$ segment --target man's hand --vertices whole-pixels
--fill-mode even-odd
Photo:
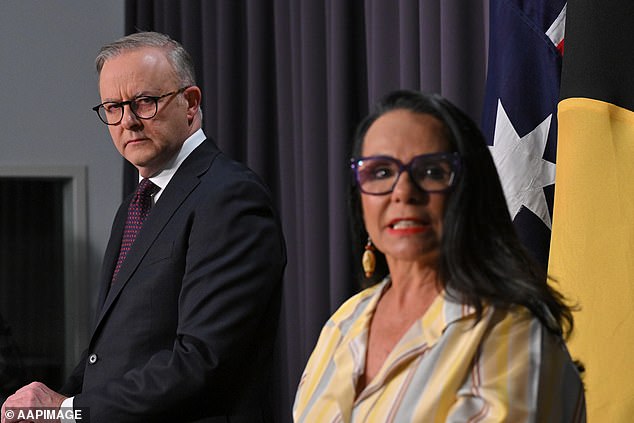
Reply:
[[[21,388],[8,398],[2,406],[1,417],[1,423],[20,422],[17,418],[17,414],[12,418],[9,408],[50,408],[59,409],[66,397],[52,390],[42,383],[38,382],[34,382]],[[33,422],[37,423],[38,421]]]

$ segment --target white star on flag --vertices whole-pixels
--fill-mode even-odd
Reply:
[[[494,138],[494,145],[489,147],[497,168],[504,191],[508,207],[512,218],[517,215],[522,205],[529,209],[537,216],[551,229],[551,219],[543,189],[545,187],[555,183],[555,164],[542,158],[547,140],[552,114],[547,117],[531,132],[520,138],[506,113],[499,98],[498,101]]]

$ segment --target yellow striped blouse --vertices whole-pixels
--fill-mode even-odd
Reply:
[[[581,380],[562,340],[548,332],[528,310],[519,306],[508,310],[486,307],[481,320],[476,324],[474,308],[448,301],[444,295],[439,295],[424,315],[408,331],[390,353],[376,377],[355,398],[355,386],[364,369],[369,324],[380,296],[389,283],[389,279],[356,295],[343,304],[326,323],[300,381],[293,408],[294,421],[299,423],[364,422],[585,422],[585,399]]]

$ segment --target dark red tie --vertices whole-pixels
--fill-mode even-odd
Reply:
[[[115,282],[117,275],[124,260],[144,222],[152,206],[152,195],[158,191],[159,187],[154,184],[150,180],[145,178],[139,184],[132,200],[129,206],[126,220],[119,254],[116,266],[112,278],[112,282]]]

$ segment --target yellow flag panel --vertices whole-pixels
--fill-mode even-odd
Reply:
[[[575,330],[569,344],[572,356],[582,361],[586,368],[585,381],[589,422],[634,422],[634,112],[606,102],[585,98],[568,98],[560,102],[558,114],[559,123],[555,201],[549,265],[549,272],[566,296],[580,307],[580,311],[575,313]]]

